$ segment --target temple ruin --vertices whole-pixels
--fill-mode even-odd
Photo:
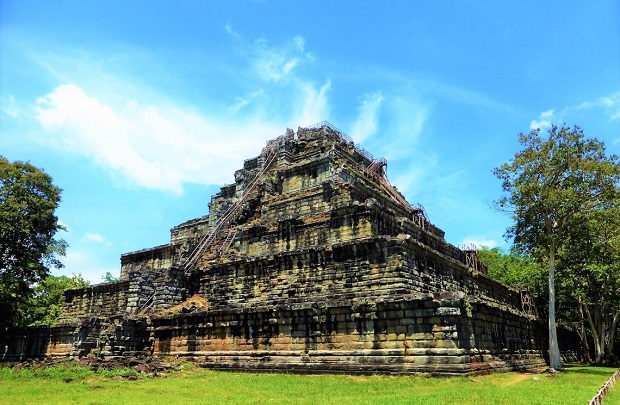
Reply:
[[[490,279],[474,248],[459,249],[445,241],[443,231],[431,223],[421,205],[410,205],[385,177],[386,160],[375,158],[327,122],[293,131],[269,141],[259,156],[245,161],[243,167],[235,172],[233,184],[224,185],[210,200],[208,215],[173,227],[168,244],[121,255],[121,281],[66,292],[61,324],[49,327],[28,328],[20,339],[0,338],[0,357],[8,359],[39,355],[82,356],[176,355],[186,357],[212,368],[298,372],[330,372],[468,374],[543,367],[547,336],[527,295]]]

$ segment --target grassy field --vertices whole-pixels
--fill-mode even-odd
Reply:
[[[617,382],[613,389],[612,390],[607,396],[604,401],[605,405],[620,405],[620,382]]]
[[[164,378],[139,377],[134,381],[122,378],[122,374],[132,373],[132,370],[100,371],[95,373],[86,368],[58,366],[39,370],[22,370],[0,369],[0,403],[13,404],[168,404],[218,404],[222,403],[241,404],[267,403],[278,404],[290,403],[301,404],[395,404],[400,403],[415,404],[586,404],[616,369],[574,366],[559,374],[527,374],[509,373],[478,377],[434,378],[411,376],[354,376],[332,375],[309,376],[280,374],[257,374],[209,371],[186,365],[184,370],[170,374]],[[620,386],[616,386],[605,404],[618,404]]]

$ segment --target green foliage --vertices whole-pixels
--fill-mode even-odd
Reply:
[[[63,297],[62,293],[68,289],[83,288],[89,285],[88,281],[84,280],[81,275],[73,275],[72,277],[62,276],[48,276],[34,287],[34,296],[30,299],[28,307],[25,314],[25,320],[28,325],[52,325],[58,322],[62,311]]]
[[[55,233],[61,228],[54,213],[60,201],[61,190],[52,184],[52,178],[41,170],[26,162],[11,162],[0,156],[0,326],[22,323],[22,307],[32,293],[31,285],[40,281],[48,275],[50,267],[63,267],[56,256],[65,254],[66,244],[63,240],[54,240]]]
[[[587,302],[602,301],[613,303],[620,309],[620,207],[610,207],[605,209],[595,211],[587,215],[579,215],[575,217],[559,253],[561,260],[558,270],[566,280],[567,287],[572,289],[574,295]]]
[[[482,262],[487,265],[490,277],[505,284],[517,287],[528,287],[533,290],[545,290],[546,278],[545,270],[540,264],[535,262],[532,258],[514,253],[505,254],[501,249],[496,247],[491,249],[484,247],[477,252]]]
[[[115,277],[109,272],[105,272],[107,273],[103,276],[102,277],[103,282],[108,283],[112,283],[120,281],[118,280],[120,279]]]
[[[561,367],[556,331],[555,256],[565,242],[565,235],[572,232],[577,216],[587,217],[594,212],[612,207],[618,202],[618,185],[620,181],[620,164],[616,155],[606,156],[604,143],[594,139],[586,139],[580,128],[557,127],[553,125],[544,139],[538,129],[526,134],[520,134],[520,142],[523,148],[510,162],[494,169],[494,173],[502,182],[502,188],[506,195],[495,203],[497,208],[511,213],[515,222],[507,231],[507,236],[514,238],[513,248],[518,252],[536,257],[539,263],[547,263],[549,267],[548,287],[549,295],[548,305],[549,327],[550,366],[557,369]]]
[[[146,377],[134,369],[126,367],[109,369],[101,368],[95,371],[89,367],[81,366],[70,362],[56,364],[51,366],[35,365],[31,367],[15,368],[4,367],[0,368],[0,382],[4,381],[23,380],[23,379],[36,381],[41,380],[52,382],[60,380],[69,380],[73,382],[81,381],[85,381],[89,379],[104,379],[114,377],[132,375]]]
[[[620,208],[612,206],[592,212],[588,215],[575,215],[559,252],[560,261],[558,268],[560,283],[564,292],[564,299],[570,306],[566,317],[588,332],[594,343],[595,360],[598,364],[606,357],[612,356],[615,334],[620,318]]]
[[[404,403],[411,404],[499,404],[520,405],[536,403],[545,404],[587,403],[616,369],[611,368],[593,367],[572,367],[559,374],[528,374],[506,373],[475,377],[429,378],[418,376],[385,376],[316,375],[312,376],[284,374],[217,372],[196,368],[172,374],[165,379],[140,377],[137,381],[128,381],[100,371],[95,372],[84,368],[76,368],[73,375],[68,369],[57,368],[53,371],[0,369],[0,394],[6,403],[62,403],[151,404],[156,403],[177,404],[195,404],[214,403],[249,404],[266,402],[280,404],[322,404],[343,403],[386,404]],[[117,376],[131,371],[117,371]]]
[[[49,256],[50,250],[54,252],[56,245],[53,241],[54,234],[60,229],[54,212],[60,201],[61,190],[52,184],[51,177],[39,169],[26,162],[15,162],[11,164],[7,159],[0,157],[0,271],[23,279],[31,283],[37,282],[46,275],[48,270],[42,262],[45,258],[53,265],[60,265]]]
[[[509,211],[513,216],[515,223],[508,231],[507,235],[514,238],[514,245],[519,251],[545,256],[552,245],[558,246],[567,224],[576,213],[584,214],[606,206],[615,199],[618,193],[617,186],[620,179],[620,168],[617,155],[606,156],[604,143],[594,139],[586,139],[581,129],[577,125],[573,128],[552,126],[547,138],[541,137],[539,129],[526,134],[520,134],[520,142],[524,148],[508,163],[494,169],[494,174],[502,180],[502,190],[508,194],[495,203],[498,209]]]
[[[547,313],[543,310],[547,305],[547,276],[544,266],[536,262],[533,258],[515,253],[504,253],[501,249],[496,247],[491,249],[483,248],[477,252],[480,259],[488,268],[489,276],[494,279],[502,283],[513,287],[527,290],[532,294],[539,312],[540,317]]]

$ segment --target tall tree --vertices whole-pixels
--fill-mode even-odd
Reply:
[[[516,254],[515,252],[506,253],[497,247],[491,248],[484,247],[477,252],[480,259],[488,268],[488,272],[490,277],[505,284],[517,287],[528,287],[537,291],[541,290],[541,269],[539,264],[534,262],[532,258]]]
[[[38,282],[48,275],[50,266],[59,267],[63,266],[57,258],[58,254],[63,255],[67,244],[63,241],[54,239],[56,232],[61,228],[54,213],[60,201],[61,190],[53,184],[50,176],[29,163],[16,161],[12,163],[0,155],[0,325],[12,325],[20,320],[19,308],[32,294],[32,285]]]
[[[27,325],[51,325],[55,324],[59,321],[62,310],[63,302],[63,292],[68,289],[81,288],[89,286],[88,281],[84,280],[81,275],[73,275],[72,277],[62,276],[55,276],[49,275],[34,287],[34,295],[30,300],[25,312],[24,321]]]
[[[517,288],[529,290],[532,294],[535,301],[536,307],[542,309],[547,306],[547,290],[546,286],[547,282],[546,271],[543,265],[535,262],[533,258],[512,252],[506,253],[497,247],[488,249],[490,248],[483,248],[477,252],[480,259],[488,268],[488,275],[492,278],[505,284]]]
[[[560,262],[558,273],[562,278],[574,307],[573,315],[575,323],[579,325],[583,331],[587,330],[592,338],[596,363],[601,363],[605,357],[612,355],[615,332],[620,321],[620,209],[611,207],[591,212],[588,216],[575,215],[566,236],[565,243],[559,251]]]
[[[562,369],[556,331],[555,257],[570,220],[577,214],[586,215],[615,201],[620,179],[620,167],[617,155],[607,156],[604,143],[596,139],[587,139],[579,127],[570,128],[564,125],[560,127],[554,125],[549,129],[547,137],[542,137],[539,129],[520,135],[519,140],[523,148],[507,163],[494,169],[494,173],[502,182],[502,190],[508,194],[495,203],[498,209],[511,212],[515,223],[508,229],[507,236],[514,237],[514,248],[539,258],[541,262],[547,261],[549,268],[549,299],[548,316],[550,368]]]
[[[106,272],[104,276],[102,276],[102,279],[104,283],[114,283],[119,281],[119,278],[113,276],[111,272]]]

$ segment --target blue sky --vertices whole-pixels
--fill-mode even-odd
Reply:
[[[26,160],[48,172],[63,191],[63,200],[57,214],[68,231],[60,234],[70,245],[64,269],[52,274],[81,274],[92,282],[99,282],[106,271],[120,275],[120,254],[169,242],[169,229],[183,221],[207,214],[209,198],[225,183],[230,183],[244,159],[256,156],[267,141],[293,128],[328,120],[373,154],[388,159],[388,178],[413,203],[423,203],[432,222],[444,230],[449,243],[508,247],[502,236],[511,222],[505,214],[494,212],[488,204],[501,196],[500,182],[490,172],[518,151],[517,133],[555,123],[580,124],[587,135],[605,141],[610,153],[620,153],[620,3],[616,1],[359,1],[118,1],[5,1],[0,2],[0,154],[11,160]]]

